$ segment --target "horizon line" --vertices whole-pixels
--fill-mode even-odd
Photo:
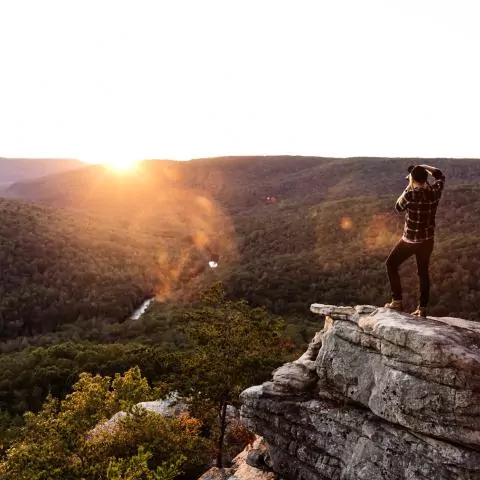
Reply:
[[[299,154],[229,154],[225,155],[199,156],[185,159],[167,158],[158,158],[150,157],[133,159],[137,162],[148,161],[162,161],[185,162],[191,161],[227,158],[256,158],[263,157],[267,158],[278,157],[316,158],[323,159],[389,159],[411,159],[458,160],[463,159],[480,160],[480,156],[393,156],[371,155],[325,156],[321,155]],[[0,156],[1,160],[52,160],[75,161],[88,165],[102,165],[105,163],[96,161],[93,162],[74,157],[52,156]]]

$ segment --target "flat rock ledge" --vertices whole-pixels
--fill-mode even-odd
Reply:
[[[340,307],[313,303],[310,311],[325,316],[324,329],[317,333],[304,354],[297,360],[282,366],[274,372],[272,381],[245,390],[241,395],[242,404],[241,419],[246,426],[267,441],[274,471],[282,478],[294,480],[308,479],[469,480],[480,480],[480,324],[457,318],[419,318],[387,309],[370,306]]]

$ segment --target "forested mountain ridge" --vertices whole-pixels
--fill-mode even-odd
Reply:
[[[280,201],[297,204],[313,204],[323,201],[366,195],[387,195],[402,189],[405,185],[405,177],[409,164],[432,163],[448,173],[449,185],[480,182],[480,159],[439,159],[360,157],[338,158],[279,156],[267,156],[265,157],[244,157],[201,159],[191,161],[185,168],[192,170],[191,176],[195,179],[196,185],[205,188],[215,198],[225,203],[237,213],[245,207],[255,206],[267,195],[277,196]]]
[[[408,165],[419,163],[433,163],[447,173],[449,185],[480,182],[480,159],[466,159],[366,158],[362,157],[336,158],[282,156],[265,156],[261,157],[230,157],[198,159],[187,162],[160,160],[143,161],[136,172],[123,176],[116,176],[102,166],[93,166],[35,181],[13,184],[8,191],[8,195],[57,206],[66,206],[78,208],[98,208],[98,203],[109,204],[112,209],[124,208],[117,198],[120,193],[136,205],[150,201],[162,190],[181,192],[186,195],[196,192],[213,199],[219,207],[227,208],[228,212],[235,214],[262,204],[267,196],[275,196],[277,200],[294,204],[313,204],[323,201],[363,195],[387,195],[402,189]],[[132,193],[142,192],[141,199]]]

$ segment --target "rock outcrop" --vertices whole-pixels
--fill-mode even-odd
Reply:
[[[177,417],[183,413],[188,413],[188,409],[187,404],[182,401],[177,392],[170,392],[163,400],[141,402],[135,405],[136,409],[141,409],[161,415],[165,417]],[[110,432],[110,433],[114,434],[117,427],[122,420],[130,414],[124,411],[119,411],[112,416],[111,418],[96,425],[87,435],[93,440],[97,435]]]
[[[341,307],[313,304],[310,310],[325,317],[324,329],[315,336],[304,355],[274,372],[272,381],[245,390],[241,396],[242,402],[241,417],[244,425],[267,440],[274,471],[286,479],[367,480],[480,480],[480,324],[456,318],[419,318],[386,309],[369,306]]]

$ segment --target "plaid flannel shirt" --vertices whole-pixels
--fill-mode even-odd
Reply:
[[[427,188],[414,188],[408,187],[398,199],[395,205],[395,209],[399,212],[406,211],[405,218],[405,224],[402,239],[407,242],[412,243],[420,243],[434,238],[436,210],[441,197],[444,186],[445,177],[441,171],[437,169],[432,173],[436,180],[433,184]]]

